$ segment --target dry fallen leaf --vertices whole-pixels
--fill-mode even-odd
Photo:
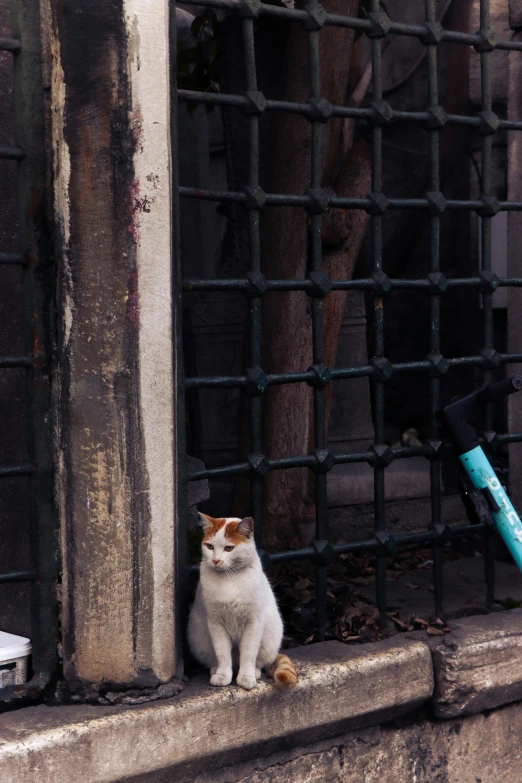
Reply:
[[[375,641],[379,639],[379,630],[376,624],[374,622],[373,624],[364,626],[360,628],[359,633],[360,638],[369,641]]]
[[[305,578],[301,578],[295,583],[294,588],[298,590],[304,590],[309,587],[310,587],[312,583],[309,579]]]
[[[405,581],[404,586],[410,589],[419,589],[419,585],[417,583],[411,582],[406,582]]]
[[[308,590],[303,590],[301,594],[300,599],[301,604],[306,604],[310,602],[313,598],[313,597],[312,593]]]
[[[409,631],[413,630],[413,626],[406,623],[401,620],[397,617],[392,617],[391,619],[400,631]]]
[[[432,626],[428,626],[427,631],[428,635],[433,636],[441,636],[445,633],[442,629],[436,628]]]
[[[363,577],[354,577],[346,580],[350,583],[361,585],[367,585],[370,583],[370,579]]]
[[[359,608],[352,606],[348,606],[344,608],[343,618],[348,619],[356,617],[360,617],[362,614],[361,610]]]
[[[358,610],[359,614],[363,614],[378,618],[379,614],[378,609],[374,606],[370,604],[364,602],[356,601],[353,606]]]

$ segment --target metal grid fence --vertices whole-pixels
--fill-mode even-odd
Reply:
[[[391,21],[375,0],[366,19],[331,14],[313,0],[300,11],[252,0],[184,0],[187,4],[234,11],[241,17],[247,89],[245,95],[217,94],[174,89],[173,101],[238,108],[249,116],[249,182],[242,192],[219,192],[176,186],[174,214],[179,197],[241,204],[249,213],[250,272],[245,279],[183,280],[183,291],[241,291],[249,300],[250,349],[248,367],[240,377],[187,377],[184,389],[241,388],[250,398],[250,454],[245,462],[188,474],[188,481],[243,475],[251,480],[251,511],[255,522],[256,540],[261,547],[261,508],[263,477],[268,471],[304,467],[316,472],[316,538],[308,548],[262,555],[265,565],[309,558],[317,564],[316,607],[319,640],[324,638],[326,625],[326,573],[328,564],[340,553],[370,551],[376,555],[376,594],[380,627],[386,626],[386,559],[393,547],[430,542],[433,548],[433,578],[436,615],[443,613],[442,547],[450,538],[483,532],[485,541],[485,572],[488,605],[494,598],[494,542],[488,525],[459,524],[448,528],[441,520],[441,461],[444,449],[437,423],[442,375],[458,367],[479,367],[486,382],[494,370],[510,362],[522,362],[522,355],[498,353],[494,350],[492,294],[500,286],[522,286],[522,278],[499,279],[492,271],[492,217],[500,210],[522,210],[522,202],[499,201],[491,192],[492,144],[496,130],[522,130],[522,121],[503,120],[492,112],[491,57],[495,49],[522,51],[522,42],[497,40],[490,26],[489,0],[480,1],[480,29],[475,33],[444,30],[435,18],[435,0],[425,0],[425,23],[419,26]],[[308,33],[310,99],[302,104],[266,99],[257,89],[253,20],[261,16],[302,24]],[[312,144],[310,188],[306,193],[287,195],[263,192],[259,185],[259,116],[262,111],[295,113],[310,120]],[[261,366],[261,297],[270,292],[304,291],[312,298],[313,366],[300,372],[265,374]],[[319,39],[324,26],[351,28],[367,35],[371,42],[373,100],[368,107],[332,106],[320,93]],[[321,187],[323,125],[331,117],[364,119],[372,126],[372,192],[365,198],[343,198],[326,194]],[[270,460],[261,453],[261,395],[269,385],[305,382],[313,386],[315,450],[309,454]],[[373,358],[364,366],[331,369],[324,366],[322,300],[332,291],[364,289],[373,296],[374,320]],[[328,540],[326,473],[337,464],[367,462],[374,470],[375,537],[366,541],[333,545]],[[301,280],[265,280],[260,255],[260,213],[265,206],[302,206],[310,213],[310,276]],[[374,398],[375,442],[365,453],[334,454],[328,451],[325,416],[325,387],[336,380],[363,376],[370,377]],[[373,274],[367,279],[329,280],[322,271],[321,218],[327,207],[365,210],[370,213],[373,250]],[[430,187],[424,198],[388,198],[382,191],[383,172],[382,147],[383,126],[406,122],[429,130]],[[384,387],[391,375],[414,371],[430,375],[431,441],[420,447],[390,448],[384,441]],[[393,537],[386,529],[385,470],[392,461],[421,455],[430,461],[431,495],[431,524],[426,531]],[[426,48],[428,71],[428,106],[422,111],[396,111],[383,99],[381,45],[387,34],[416,37]],[[384,354],[383,297],[400,288],[424,293],[430,301],[430,354],[422,361],[391,363]],[[425,279],[390,279],[383,271],[382,221],[385,210],[416,210],[429,214],[431,270]],[[481,197],[475,200],[449,200],[439,190],[439,138],[445,125],[468,126],[482,136]],[[448,114],[439,103],[437,49],[441,40],[474,48],[480,57],[482,110],[473,116]],[[483,312],[483,348],[478,355],[450,358],[442,357],[440,339],[440,303],[445,292],[459,287],[481,291]],[[481,215],[481,270],[476,277],[448,279],[440,272],[441,214],[448,209]],[[496,436],[498,444],[522,441],[522,433]]]
[[[0,571],[0,585],[18,582],[31,583],[31,613],[32,677],[26,685],[13,685],[0,689],[0,702],[27,697],[35,698],[40,696],[50,681],[57,664],[56,560],[55,521],[53,506],[53,469],[50,432],[49,329],[51,290],[48,274],[49,258],[45,226],[44,193],[45,158],[43,112],[42,65],[40,51],[40,21],[38,0],[14,0],[11,11],[12,37],[0,39],[0,51],[12,53],[13,59],[14,97],[15,111],[13,121],[15,145],[0,147],[0,160],[17,161],[18,201],[20,221],[19,238],[20,253],[5,252],[0,247],[0,265],[21,266],[24,303],[24,335],[25,351],[23,355],[0,356],[0,370],[23,368],[26,374],[26,394],[27,428],[19,437],[27,443],[25,464],[0,465],[0,481],[27,476],[29,499],[30,568]]]

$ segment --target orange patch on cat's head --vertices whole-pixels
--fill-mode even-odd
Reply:
[[[214,518],[200,512],[199,516],[204,530],[203,544],[204,543],[214,536],[223,526],[227,522],[226,518]]]
[[[210,539],[226,524],[225,533],[225,537],[231,544],[236,545],[247,542],[251,538],[254,524],[251,516],[241,520],[231,521],[227,522],[227,518],[214,518],[200,512],[200,520],[204,531],[203,544]]]
[[[231,544],[236,545],[248,542],[251,537],[253,529],[253,520],[249,517],[242,520],[228,523],[225,529],[225,537]]]

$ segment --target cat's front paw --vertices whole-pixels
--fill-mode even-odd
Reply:
[[[247,690],[253,689],[256,685],[257,681],[255,676],[244,674],[239,673],[236,680],[237,684],[243,688]]]
[[[226,686],[230,684],[232,680],[232,671],[221,672],[217,671],[211,676],[210,681],[210,685],[218,687]]]

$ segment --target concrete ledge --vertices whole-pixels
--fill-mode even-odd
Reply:
[[[436,682],[434,697],[434,710],[437,717],[448,718],[469,715],[522,699],[522,610],[512,610],[508,612],[468,618],[450,623],[454,631],[445,637],[441,644],[433,648],[433,659]]]
[[[221,766],[226,755],[227,765],[272,748],[318,740],[355,728],[386,720],[414,709],[430,698],[433,690],[433,671],[429,648],[424,643],[396,638],[355,649],[337,642],[329,642],[292,650],[292,656],[300,675],[299,688],[289,693],[278,693],[267,681],[250,692],[234,687],[216,690],[203,683],[191,683],[177,698],[139,707],[37,707],[0,715],[0,780],[22,783],[70,783],[73,775],[75,783],[107,783],[169,769],[190,774],[210,763]]]
[[[160,773],[131,781],[127,783],[478,783],[519,783],[522,779],[522,750],[520,746],[522,731],[522,703],[466,718],[443,721],[422,719],[417,721],[399,720],[385,726],[359,729],[329,740],[261,757],[221,770],[210,768],[195,776],[180,778]]]

